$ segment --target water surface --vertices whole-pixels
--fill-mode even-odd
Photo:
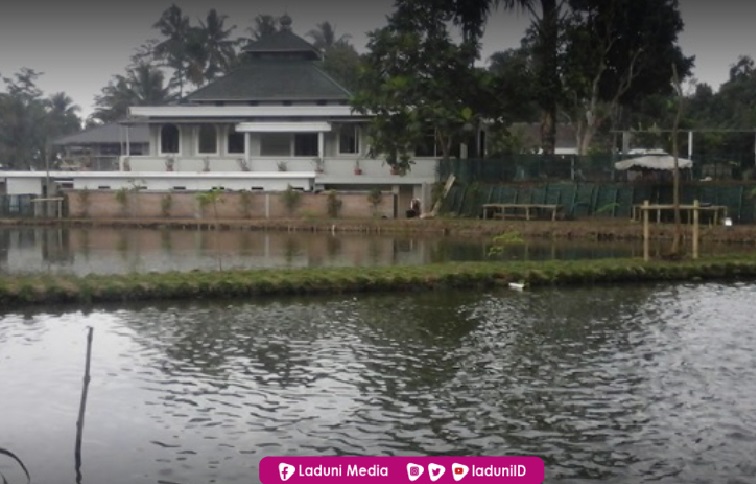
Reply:
[[[83,449],[83,483],[255,483],[257,464],[265,455],[429,455],[540,455],[547,461],[547,482],[751,483],[756,481],[756,386],[756,327],[753,323],[755,285],[702,284],[550,289],[527,292],[498,291],[481,294],[458,292],[317,299],[105,307],[87,311],[60,310],[0,316],[0,446],[15,450],[29,466],[35,483],[73,482],[75,425],[84,360],[87,325],[95,327],[92,373]],[[17,469],[0,457],[0,470],[19,483]]]
[[[170,230],[92,228],[24,228],[0,228],[0,274],[39,273],[60,273],[82,275],[93,273],[103,274],[158,271],[225,270],[231,269],[382,266],[400,264],[422,264],[434,262],[489,259],[492,237],[447,237],[436,234],[412,236],[405,235],[385,236],[380,235],[291,232]],[[616,243],[535,239],[506,247],[500,258],[540,260],[642,256],[642,246],[637,243]]]

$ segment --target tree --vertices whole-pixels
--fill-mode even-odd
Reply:
[[[47,136],[45,132],[46,118],[46,103],[42,96],[42,91],[34,84],[41,73],[28,68],[23,68],[12,77],[2,77],[6,88],[6,93],[0,93],[0,163],[13,168],[30,168],[41,163],[46,153]]]
[[[388,165],[408,169],[415,146],[428,139],[440,148],[444,158],[449,158],[453,141],[472,120],[474,94],[480,83],[479,73],[471,66],[477,54],[477,45],[467,40],[459,44],[453,43],[447,25],[452,16],[442,8],[439,0],[420,2],[412,0],[398,0],[396,13],[389,17],[388,26],[369,33],[368,50],[359,79],[359,87],[352,104],[358,112],[375,114],[371,130],[373,152],[385,155]]]
[[[361,58],[353,45],[346,43],[338,43],[326,50],[322,63],[323,69],[344,87],[350,91],[354,92],[357,87],[360,67],[361,63]]]
[[[204,76],[209,81],[228,71],[235,61],[236,56],[236,52],[235,48],[236,42],[230,39],[233,31],[236,27],[235,25],[227,29],[224,28],[224,22],[228,17],[224,15],[219,15],[214,7],[209,12],[204,23],[200,21],[199,32],[206,56],[206,64],[204,70]]]
[[[47,139],[46,148],[46,153],[48,160],[52,155],[51,149],[53,141],[57,138],[75,133],[81,130],[81,120],[78,115],[80,108],[73,104],[73,100],[65,92],[58,92],[50,96],[47,101],[46,134]]]
[[[174,70],[174,79],[179,89],[179,95],[183,97],[184,87],[192,67],[190,53],[191,49],[189,45],[192,34],[189,18],[183,15],[181,8],[173,4],[162,13],[161,17],[153,26],[164,36],[164,40],[157,44],[154,49],[155,56],[159,59],[165,61],[166,65]],[[196,81],[196,63],[194,73]]]
[[[71,98],[63,92],[53,94],[47,98],[43,97],[43,93],[35,84],[41,73],[28,68],[23,68],[12,77],[3,77],[6,92],[0,93],[0,164],[15,168],[40,168],[52,157],[51,146],[55,138],[74,133],[81,129],[81,121],[76,113],[79,108],[73,104]]]
[[[683,25],[677,0],[571,0],[571,13],[560,28],[561,60],[560,70],[565,88],[563,104],[575,127],[579,154],[587,154],[597,130],[607,121],[617,121],[619,110],[622,105],[631,106],[651,95],[660,94],[671,95],[670,66],[674,65],[682,79],[688,75],[693,64],[693,58],[684,56],[676,41]]]
[[[279,19],[270,15],[258,15],[254,20],[254,25],[246,29],[250,33],[253,40],[259,40],[262,38],[280,31],[281,28]]]
[[[176,96],[172,92],[170,86],[166,84],[163,72],[157,67],[147,64],[141,64],[129,69],[125,75],[116,75],[95,99],[96,110],[91,117],[102,122],[110,122],[120,120],[128,114],[128,108],[134,106],[157,106],[164,105],[174,100]]]
[[[491,76],[491,93],[490,99],[483,108],[487,110],[486,116],[503,122],[520,121],[533,122],[538,120],[539,114],[539,109],[536,99],[536,92],[537,74],[535,70],[532,52],[527,44],[523,43],[522,47],[494,53],[491,57],[488,71]]]
[[[316,25],[316,28],[309,31],[305,36],[313,39],[313,46],[322,51],[326,51],[335,46],[341,44],[347,44],[352,35],[348,34],[343,34],[337,38],[334,26],[329,21],[325,21]]]
[[[559,27],[563,1],[551,0],[451,0],[446,6],[453,14],[453,21],[461,26],[466,39],[475,42],[479,41],[483,33],[485,24],[493,9],[499,6],[511,11],[519,9],[528,12],[533,19],[532,30],[535,34],[533,48],[535,71],[537,75],[535,79],[536,99],[541,110],[541,135],[543,152],[547,155],[553,155],[555,146],[557,109],[561,91],[561,86],[558,68],[558,49]]]

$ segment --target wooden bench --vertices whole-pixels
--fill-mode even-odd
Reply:
[[[511,204],[482,204],[483,214],[483,219],[486,220],[490,218],[504,220],[508,217],[513,218],[522,218],[529,222],[533,217],[530,215],[535,214],[538,218],[543,212],[550,213],[550,221],[556,221],[558,215],[561,216],[563,211],[563,206],[556,204],[524,204],[515,203]]]

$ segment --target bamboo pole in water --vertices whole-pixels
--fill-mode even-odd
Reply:
[[[692,254],[693,259],[697,259],[699,250],[699,203],[696,199],[693,204],[693,219]]]
[[[81,450],[82,438],[85,416],[88,391],[90,380],[91,357],[93,337],[93,327],[88,327],[86,360],[85,367],[85,371],[82,388],[77,425],[75,448],[75,460],[76,482],[80,484],[82,479],[81,470]]]
[[[642,210],[643,214],[643,245],[644,261],[649,261],[650,257],[649,242],[650,237],[649,230],[649,204],[648,200],[644,201]]]

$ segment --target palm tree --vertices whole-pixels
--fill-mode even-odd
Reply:
[[[155,46],[155,53],[158,58],[165,61],[167,65],[175,70],[175,78],[179,87],[179,94],[183,96],[184,85],[189,67],[189,54],[188,43],[191,32],[189,18],[183,15],[181,8],[173,4],[163,12],[160,19],[152,27],[158,29],[165,39]]]
[[[212,80],[220,74],[228,71],[235,61],[236,55],[235,47],[236,42],[230,39],[232,32],[236,27],[235,25],[227,29],[224,29],[224,22],[228,17],[225,15],[219,15],[214,8],[209,11],[205,22],[200,21],[200,26],[204,39],[204,49],[206,53],[207,63],[204,71],[204,75],[207,80]]]
[[[102,89],[102,94],[94,99],[97,109],[92,117],[103,122],[109,122],[118,120],[126,116],[129,106],[153,106],[166,104],[174,100],[176,96],[172,94],[170,86],[166,84],[163,72],[153,65],[143,63],[132,68],[124,75],[116,75],[106,87]]]
[[[482,35],[485,23],[493,10],[500,5],[507,10],[520,10],[527,11],[533,19],[537,41],[535,55],[537,66],[537,77],[539,81],[537,99],[542,112],[541,123],[542,146],[545,154],[550,155],[554,153],[556,127],[555,122],[558,98],[561,84],[558,73],[557,54],[560,4],[555,0],[455,0],[453,13],[458,24],[461,24],[466,40],[478,41]],[[540,5],[540,17],[537,9]]]
[[[253,40],[258,40],[274,33],[278,32],[280,28],[280,24],[278,19],[270,15],[258,15],[254,20],[254,25],[246,29],[250,33]]]
[[[312,29],[305,35],[313,40],[313,46],[322,51],[325,51],[339,44],[346,44],[351,37],[351,34],[343,34],[337,38],[334,26],[328,21],[324,21],[324,22],[317,24],[315,29]]]
[[[47,103],[48,118],[52,125],[51,134],[56,135],[64,135],[74,133],[81,129],[81,120],[77,114],[80,110],[79,106],[73,104],[72,98],[63,92],[59,92],[50,96]]]

